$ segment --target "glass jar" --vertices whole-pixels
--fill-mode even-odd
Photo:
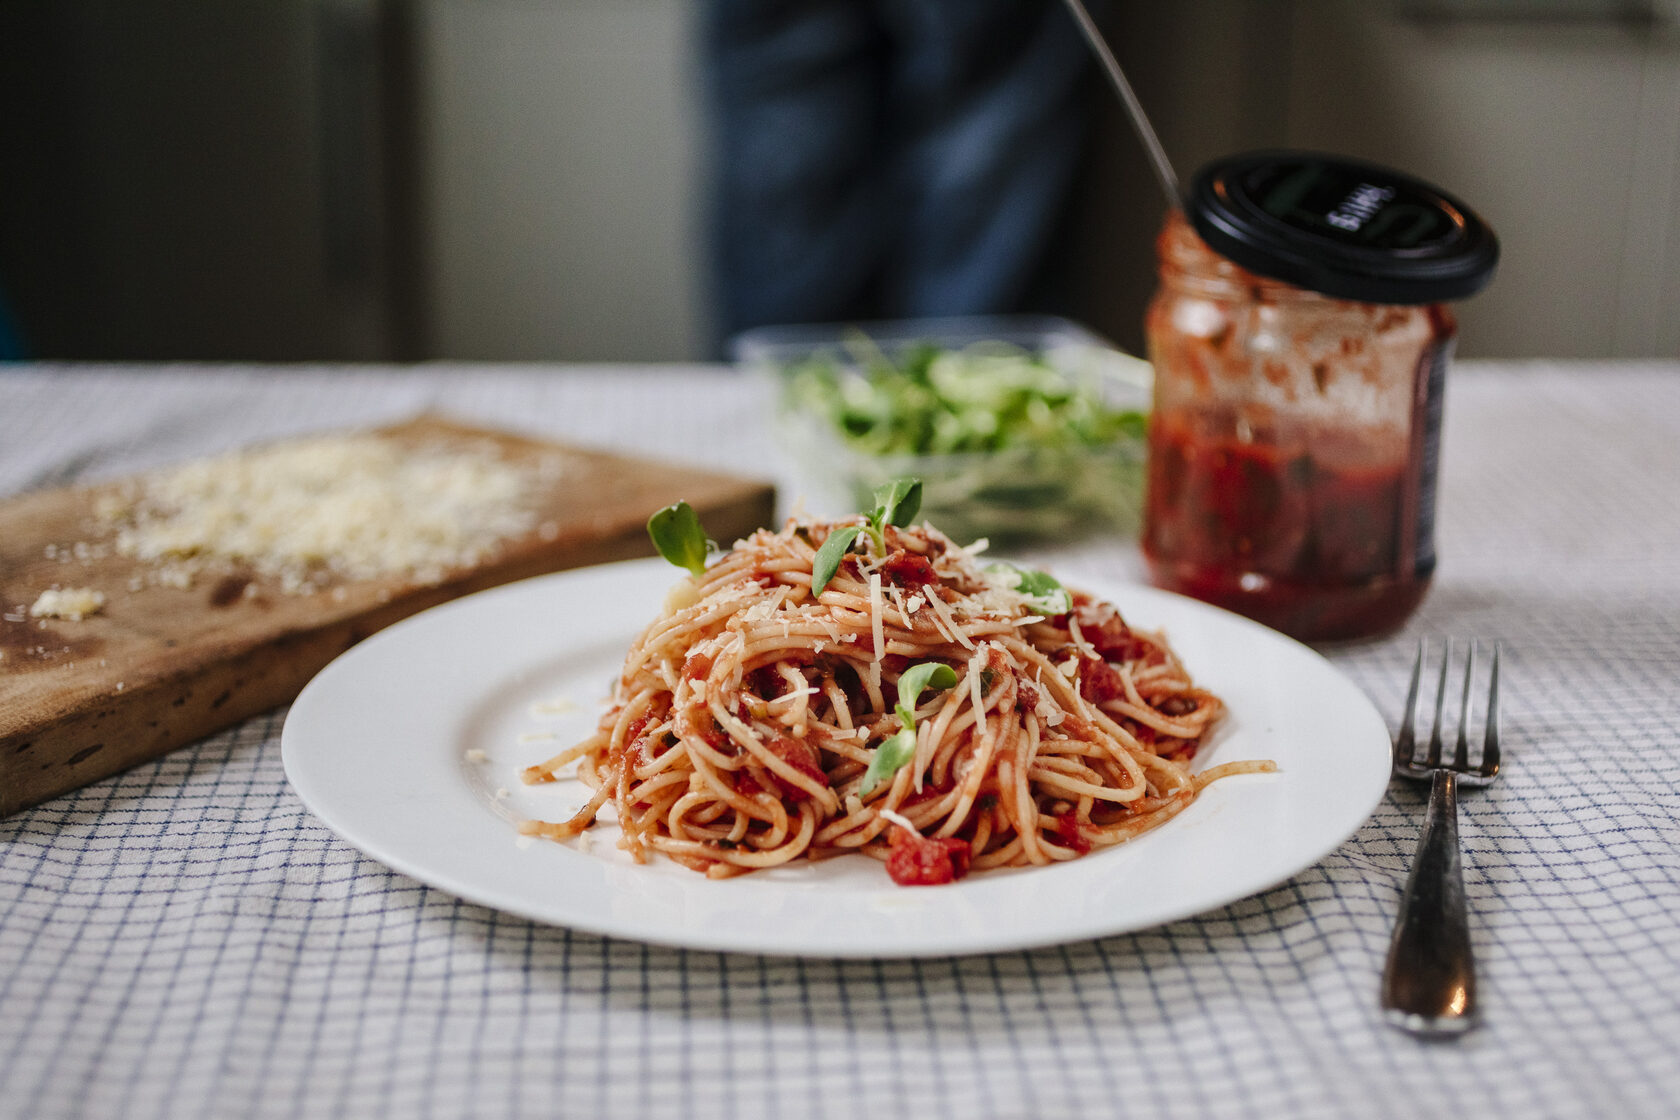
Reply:
[[[1423,600],[1436,565],[1433,523],[1443,380],[1456,335],[1456,319],[1444,302],[1391,303],[1349,299],[1252,271],[1210,247],[1183,213],[1174,211],[1158,239],[1160,286],[1147,312],[1146,334],[1156,376],[1143,533],[1143,549],[1156,584],[1231,609],[1305,641],[1374,636],[1398,628]]]

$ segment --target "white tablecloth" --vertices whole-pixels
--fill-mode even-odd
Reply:
[[[1440,499],[1440,568],[1433,593],[1402,635],[1325,652],[1391,716],[1397,713],[1418,635],[1470,635],[1505,643],[1505,777],[1461,798],[1461,827],[1485,1024],[1456,1043],[1422,1043],[1382,1025],[1376,984],[1422,811],[1420,789],[1396,785],[1362,830],[1317,866],[1254,898],[1163,928],[1033,952],[915,963],[768,959],[652,948],[543,926],[465,903],[361,857],[306,812],[281,773],[278,711],[124,774],[0,822],[0,1116],[7,1117],[909,1117],[1673,1117],[1680,1105],[1680,497],[1680,364],[1578,365],[1465,363],[1450,379]],[[409,368],[0,367],[0,493],[109,476],[295,432],[401,418],[428,408],[498,425],[774,477],[794,490],[749,381],[720,368],[442,366]],[[1107,540],[1042,553],[1067,576],[1142,577],[1134,542]]]

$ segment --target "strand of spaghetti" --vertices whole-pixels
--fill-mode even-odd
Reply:
[[[989,656],[978,650],[966,676],[968,698],[970,706],[965,716],[953,722],[951,732],[942,738],[940,747],[930,763],[936,784],[943,784],[950,773],[958,750],[967,742],[978,741],[984,737],[983,727],[979,722],[985,710],[1004,705],[1005,695],[1013,686],[1013,673],[995,673],[990,693],[981,690]],[[971,723],[979,733],[964,738],[960,733]]]
[[[556,823],[528,820],[519,822],[518,831],[524,835],[543,836],[552,839],[568,839],[579,834],[593,822],[595,815],[608,798],[608,790],[598,790],[586,805],[565,822]]]
[[[1025,859],[1032,864],[1043,864],[1049,862],[1049,856],[1044,852],[1038,836],[1038,809],[1031,796],[1027,778],[1031,755],[1036,753],[1037,743],[1029,738],[1018,742],[1014,750],[999,754],[999,771],[1000,783],[1006,791],[1004,803]]]
[[[1039,670],[1039,678],[1049,687],[1058,706],[1078,717],[1089,721],[1091,710],[1074,684],[1045,653],[1020,638],[1007,638],[999,639],[1006,651],[1012,656]]]
[[[806,734],[810,715],[810,697],[820,691],[816,687],[809,684],[803,674],[786,664],[778,664],[775,669],[787,688],[781,695],[769,702],[768,707],[773,711],[779,703],[788,708],[775,717],[801,738]]]
[[[1140,763],[1142,757],[1149,754],[1128,730],[1103,717],[1097,709],[1086,705],[1077,688],[1058,671],[1052,662],[1039,651],[1019,642],[1004,641],[1006,651],[1040,670],[1039,678],[1060,708],[1071,713],[1087,725],[1094,725],[1107,734],[1096,740],[1131,777],[1127,785],[1135,790],[1133,797],[1142,793],[1143,773]]]
[[[1158,732],[1180,738],[1194,738],[1201,729],[1194,724],[1164,717],[1147,703],[1139,693],[1128,666],[1122,665],[1116,672],[1126,694],[1127,702],[1112,700],[1102,705],[1103,710],[1123,715],[1153,728]]]
[[[682,636],[705,630],[714,623],[724,620],[736,613],[738,602],[737,596],[712,594],[698,603],[658,622],[633,645],[623,670],[622,679],[629,680],[641,669],[644,659],[651,656],[653,652],[669,644],[684,644]]]
[[[595,749],[595,738],[593,737],[565,750],[543,762],[526,768],[522,772],[522,780],[529,784],[554,781],[558,770],[589,753]]]
[[[982,734],[971,748],[971,761],[967,772],[957,790],[957,800],[949,810],[945,822],[934,832],[935,838],[948,838],[953,836],[965,825],[976,802],[982,785],[991,769],[991,761],[998,752],[1014,749],[1016,741],[1024,735],[1023,726],[1015,721],[1000,719],[999,723],[1004,731],[1003,736]]]
[[[846,731],[851,731],[854,727],[849,706],[846,702],[845,694],[831,673],[825,676],[823,686],[824,694],[834,714],[836,725]]]
[[[855,806],[848,804],[846,814],[831,821],[815,835],[815,842],[822,845],[850,849],[862,847],[875,833],[862,831],[879,819],[876,809],[862,807],[861,803]]]
[[[820,785],[808,774],[791,765],[775,753],[754,730],[751,725],[728,710],[719,698],[713,698],[709,705],[712,716],[725,729],[730,739],[748,755],[785,782],[795,786],[823,803],[825,808],[831,811],[838,806],[833,791],[824,785]],[[739,769],[744,762],[743,757],[719,763],[722,768]]]
[[[1209,784],[1222,778],[1238,774],[1267,773],[1276,772],[1277,768],[1276,763],[1270,760],[1238,760],[1214,766],[1196,774],[1194,778],[1195,792],[1199,792]]]
[[[1089,767],[1054,756],[1040,755],[1029,772],[1029,779],[1042,787],[1055,789],[1077,796],[1118,803],[1124,803],[1136,798],[1124,796],[1128,791],[1117,790],[1102,783],[1098,774]]]
[[[953,740],[953,723],[965,699],[959,689],[951,689],[945,693],[937,713],[929,724],[918,724],[918,745],[914,764],[916,768],[915,791],[920,794],[938,745]]]

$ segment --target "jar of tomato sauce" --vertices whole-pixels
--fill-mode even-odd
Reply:
[[[1447,301],[1470,295],[1491,279],[1499,251],[1492,230],[1460,203],[1434,187],[1386,168],[1318,154],[1266,152],[1220,160],[1197,174],[1182,212],[1171,212],[1158,239],[1160,286],[1147,312],[1146,334],[1155,372],[1143,545],[1155,583],[1241,613],[1305,641],[1369,637],[1398,628],[1422,601],[1436,565],[1433,523],[1443,382],[1457,333]]]

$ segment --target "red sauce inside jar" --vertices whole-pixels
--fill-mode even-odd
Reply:
[[[1331,433],[1296,444],[1238,439],[1227,424],[1197,424],[1181,414],[1158,417],[1151,433],[1145,545],[1155,583],[1240,613],[1302,639],[1342,639],[1384,632],[1399,626],[1424,597],[1432,573],[1401,561],[1415,552],[1417,496],[1406,460],[1374,463]]]

